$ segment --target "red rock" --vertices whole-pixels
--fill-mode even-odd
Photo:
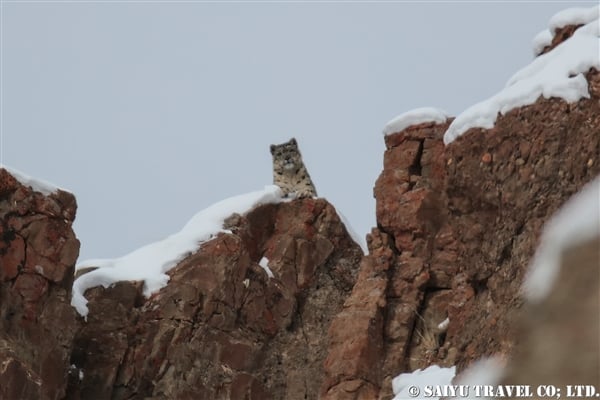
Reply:
[[[65,397],[71,353],[76,326],[75,314],[70,304],[70,293],[75,260],[79,249],[79,243],[73,233],[71,226],[76,207],[75,197],[66,192],[45,196],[22,185],[4,169],[0,168],[0,319],[0,340],[3,344],[0,353],[3,366],[0,370],[0,399],[61,399]]]
[[[168,285],[149,299],[140,298],[137,288],[124,286],[117,294],[114,288],[95,288],[88,291],[90,313],[85,327],[75,339],[76,364],[87,371],[82,382],[71,382],[68,395],[83,398],[96,393],[115,398],[164,396],[168,398],[222,398],[241,399],[316,398],[319,391],[328,342],[327,329],[334,315],[340,311],[356,279],[356,271],[362,252],[349,236],[332,206],[323,200],[306,199],[285,203],[259,206],[243,216],[239,215],[226,220],[232,234],[221,234],[181,262],[169,272],[171,278]],[[274,278],[269,278],[258,263],[263,256],[268,258]],[[103,343],[115,350],[108,355],[91,343]]]
[[[351,240],[333,207],[322,198],[259,206],[244,215],[233,215],[225,222],[231,234],[220,234],[170,270],[170,284],[148,299],[142,297],[142,282],[121,282],[108,288],[88,289],[88,321],[76,320],[68,301],[79,244],[71,230],[76,208],[75,197],[61,190],[46,197],[29,189],[0,168],[0,339],[1,343],[0,398],[49,399],[125,398],[230,399],[391,399],[391,379],[400,373],[432,365],[457,366],[460,371],[480,357],[495,354],[513,362],[506,382],[549,383],[568,366],[570,382],[593,382],[585,372],[598,371],[597,351],[590,352],[599,333],[588,325],[598,312],[597,289],[589,275],[599,263],[590,255],[599,244],[589,243],[567,254],[564,260],[576,273],[561,278],[561,289],[535,312],[523,311],[520,286],[543,224],[574,193],[600,173],[600,73],[593,68],[586,73],[591,97],[572,104],[551,97],[499,116],[493,129],[472,129],[446,147],[441,139],[450,122],[419,124],[385,137],[384,168],[375,186],[377,226],[367,238],[369,254],[365,256]],[[559,28],[548,51],[574,32],[576,27]],[[270,279],[258,264],[264,256],[275,277]],[[570,295],[585,286],[589,301]],[[448,316],[450,322],[444,332],[438,324]],[[532,324],[516,325],[523,318],[531,318]],[[558,309],[562,318],[551,317]]]
[[[464,367],[476,359],[494,352],[501,355],[510,353],[514,346],[515,334],[513,321],[519,313],[520,293],[523,271],[533,252],[541,226],[563,202],[600,172],[591,160],[598,159],[599,135],[591,133],[600,131],[598,93],[569,107],[559,99],[539,100],[533,105],[514,110],[499,118],[492,130],[473,129],[446,148],[441,143],[441,135],[447,126],[418,126],[386,137],[384,169],[375,186],[378,225],[392,240],[381,240],[380,232],[369,238],[370,255],[363,259],[356,286],[343,311],[330,327],[331,342],[322,394],[328,398],[346,398],[345,385],[367,382],[356,360],[382,370],[379,375],[368,379],[383,398],[392,394],[386,386],[399,373],[433,364]],[[359,358],[371,345],[365,324],[357,323],[354,319],[372,320],[377,315],[386,315],[380,332],[383,349],[380,360]],[[390,272],[383,276],[374,274],[373,266],[384,246],[397,255],[383,263]],[[434,329],[447,315],[450,323],[442,338]],[[586,75],[590,82],[598,80],[599,73],[592,71]],[[352,327],[354,343],[343,330]],[[421,331],[426,324],[433,335]],[[437,301],[436,293],[443,293],[443,300]],[[415,340],[420,334],[428,340]],[[373,286],[378,279],[386,283]]]
[[[0,168],[0,198],[4,198],[5,196],[9,195],[17,190],[21,186],[15,177],[14,177],[6,170],[4,168]]]
[[[264,389],[258,379],[251,375],[242,373],[234,376],[231,386],[230,399],[233,400],[255,400],[270,399],[272,398]]]
[[[0,253],[0,281],[5,281],[13,279],[17,276],[20,267],[22,268],[25,258],[25,243],[21,237],[15,235],[13,240],[7,243],[3,243],[4,246],[8,246]]]
[[[23,298],[25,302],[36,302],[45,295],[48,289],[48,281],[40,276],[32,274],[20,274],[14,282],[13,289]]]

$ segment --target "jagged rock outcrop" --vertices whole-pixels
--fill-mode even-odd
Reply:
[[[327,328],[355,283],[358,262],[362,255],[361,248],[351,240],[332,206],[324,200],[307,199],[284,203],[261,205],[243,216],[235,215],[225,221],[232,234],[220,234],[184,260],[168,273],[171,278],[168,286],[146,300],[141,296],[141,284],[121,283],[109,288],[94,288],[87,292],[89,311],[88,319],[76,338],[72,361],[83,373],[83,380],[71,379],[69,399],[105,398],[234,399],[317,399],[327,348]],[[265,256],[275,277],[270,279],[258,263]]]
[[[558,99],[539,99],[536,103],[499,115],[493,129],[474,128],[446,147],[442,143],[442,136],[449,124],[420,124],[387,136],[384,169],[375,186],[378,227],[370,234],[370,254],[363,259],[357,284],[330,329],[330,352],[326,362],[326,378],[322,387],[323,399],[388,399],[392,397],[391,378],[400,373],[435,364],[443,366],[457,365],[460,371],[477,359],[491,354],[508,357],[517,339],[516,325],[523,303],[520,292],[523,276],[537,244],[541,227],[564,202],[600,173],[600,74],[592,68],[586,75],[591,98],[570,104]],[[347,326],[356,327],[352,337],[362,340],[347,341]],[[560,36],[564,41],[575,30],[565,27],[560,31],[571,32]],[[448,326],[439,325],[447,316]]]
[[[448,194],[456,237],[460,238],[458,263],[461,267],[459,274],[464,277],[475,293],[470,307],[454,307],[450,313],[450,321],[461,325],[460,334],[452,334],[449,327],[447,339],[452,341],[462,355],[457,361],[461,368],[477,357],[500,353],[508,354],[513,347],[515,321],[522,303],[519,292],[525,270],[537,245],[541,227],[562,204],[600,173],[600,93],[593,84],[600,79],[598,71],[590,71],[587,76],[592,97],[570,105],[559,99],[539,99],[535,104],[514,110],[499,118],[492,130],[475,129],[447,148],[447,158],[451,163],[448,170]]]
[[[65,397],[71,347],[77,327],[74,309],[70,305],[70,296],[75,263],[79,250],[79,243],[72,230],[76,207],[74,195],[60,190],[46,196],[20,183],[6,170],[0,167],[0,399],[61,399]]]
[[[445,223],[446,216],[445,179],[442,136],[447,125],[424,124],[406,129],[402,134],[386,136],[386,151],[384,157],[384,169],[375,186],[378,225],[368,237],[369,255],[362,260],[359,278],[341,313],[336,317],[330,328],[330,350],[326,363],[326,378],[322,387],[322,399],[376,399],[381,389],[383,398],[391,396],[391,378],[409,367],[426,365],[439,347],[437,325],[446,318],[445,309],[436,305],[446,297],[455,270],[456,251],[451,231]],[[418,334],[431,340],[426,346],[409,346],[419,341]],[[433,304],[428,309],[424,304]]]

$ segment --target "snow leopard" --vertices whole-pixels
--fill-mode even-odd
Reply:
[[[285,197],[295,192],[296,198],[300,198],[317,197],[316,189],[304,164],[295,137],[286,142],[278,145],[270,145],[270,151],[273,157],[273,183],[281,188]]]

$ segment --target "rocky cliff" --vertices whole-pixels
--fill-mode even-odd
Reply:
[[[545,222],[575,193],[600,173],[600,73],[594,68],[585,73],[590,97],[569,103],[557,98],[543,98],[498,116],[492,129],[472,128],[446,146],[442,138],[452,121],[417,123],[386,135],[382,172],[375,185],[377,225],[367,237],[369,252],[366,256],[348,234],[332,205],[322,198],[260,205],[241,215],[235,213],[224,221],[228,232],[221,232],[169,270],[169,284],[146,299],[142,282],[125,281],[87,290],[89,314],[82,319],[69,304],[78,243],[71,229],[76,207],[74,196],[60,190],[45,196],[18,182],[6,170],[0,169],[0,399],[19,399],[392,399],[392,377],[430,365],[457,366],[460,372],[480,358],[491,355],[516,362],[507,376],[522,376],[518,368],[528,370],[528,353],[539,340],[539,329],[577,323],[577,298],[567,296],[576,288],[589,292],[585,315],[594,315],[593,299],[597,299],[597,239],[569,252],[563,263],[580,266],[542,307],[562,307],[560,312],[573,314],[573,320],[557,320],[539,311],[540,324],[526,317],[521,285]],[[578,27],[563,27],[543,52],[549,52]],[[597,366],[593,355],[586,366]]]
[[[76,313],[70,304],[75,263],[79,252],[79,243],[71,228],[76,212],[75,196],[60,190],[47,196],[22,184],[5,169],[0,168],[0,399],[65,399],[73,339],[78,328]]]
[[[232,233],[220,235],[202,246],[199,251],[186,258],[169,272],[169,285],[146,301],[143,297],[140,284],[125,282],[106,289],[96,288],[88,291],[89,309],[88,320],[75,337],[72,361],[83,374],[83,378],[71,379],[69,398],[94,398],[243,399],[316,398],[323,370],[322,362],[328,346],[326,330],[356,281],[356,268],[363,251],[350,238],[331,204],[319,199],[258,206],[245,215],[234,215],[225,223]],[[259,263],[264,256],[268,259],[268,266],[275,278],[270,278]]]

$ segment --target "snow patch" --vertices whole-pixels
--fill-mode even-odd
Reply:
[[[594,6],[596,7],[586,8],[576,7],[563,10],[555,14],[550,20],[548,25],[551,31],[554,32],[559,29],[568,25],[584,25],[599,19],[600,6]]]
[[[548,23],[549,28],[539,33],[535,37],[533,41],[533,49],[535,56],[539,55],[546,46],[550,45],[557,30],[568,25],[585,25],[597,19],[600,11],[598,6],[590,8],[572,8],[561,11],[553,16]]]
[[[459,375],[454,383],[456,385],[464,385],[469,387],[483,385],[490,385],[495,386],[499,384],[504,375],[504,371],[505,363],[499,357],[493,356],[491,357],[481,359],[475,362],[467,369]],[[473,391],[470,391],[468,397],[460,397],[460,399],[487,400],[487,397],[475,397]]]
[[[527,273],[523,286],[523,290],[527,299],[532,302],[538,302],[548,295],[559,273],[561,254],[567,249],[575,245],[592,239],[600,235],[600,175],[569,199],[566,203],[546,224],[542,233],[539,246]]]
[[[403,131],[410,126],[428,122],[441,123],[445,123],[449,115],[444,111],[436,108],[428,107],[424,107],[411,110],[396,117],[387,123],[383,130],[383,134],[387,135]]]
[[[530,64],[513,75],[504,89],[490,98],[472,106],[456,117],[444,135],[444,143],[448,145],[471,128],[480,128],[489,129],[493,127],[498,114],[505,114],[515,108],[533,104],[541,95],[545,98],[558,97],[570,103],[590,97],[587,82],[583,74],[591,68],[600,69],[599,47],[600,43],[600,27],[598,17],[598,7],[592,7],[585,16],[589,19],[593,14],[595,18],[574,32],[573,36],[549,52],[534,59]]]
[[[442,368],[436,365],[433,365],[423,370],[417,370],[410,373],[404,373],[397,376],[392,380],[392,386],[395,396],[392,400],[417,399],[425,398],[430,399],[439,399],[439,397],[415,397],[413,392],[411,394],[410,387],[415,386],[421,390],[424,386],[446,385],[450,385],[456,373],[456,367],[446,368]]]
[[[9,172],[12,176],[25,186],[30,187],[34,191],[39,192],[47,196],[59,190],[65,191],[66,193],[67,190],[61,188],[51,183],[38,179],[32,177],[16,169],[0,164],[0,168],[4,169]]]
[[[551,44],[553,39],[553,35],[549,29],[545,29],[537,34],[534,38],[532,42],[532,46],[535,57],[539,55],[545,47]]]
[[[81,381],[84,379],[84,374],[83,369],[78,368],[75,364],[71,364],[68,372],[70,374],[76,374],[80,382]]]
[[[76,270],[92,267],[98,268],[82,275],[74,282],[73,286],[71,303],[82,316],[86,317],[88,312],[87,301],[84,296],[85,291],[89,288],[101,285],[107,287],[119,281],[144,281],[144,295],[148,297],[166,285],[169,279],[165,273],[187,256],[198,249],[199,244],[214,238],[219,232],[225,232],[222,227],[225,219],[234,213],[243,214],[259,204],[274,203],[280,202],[282,193],[278,186],[270,185],[261,190],[223,200],[198,213],[184,226],[182,230],[160,241],[142,247],[122,257],[114,259],[98,259],[85,261],[77,265]]]
[[[448,319],[450,318],[446,318],[445,320],[440,323],[439,323],[437,327],[439,331],[444,332],[446,331],[449,325],[450,320]]]
[[[265,257],[263,256],[259,262],[259,266],[264,269],[267,274],[269,278],[274,278],[274,275],[268,265],[269,264],[269,260]]]

